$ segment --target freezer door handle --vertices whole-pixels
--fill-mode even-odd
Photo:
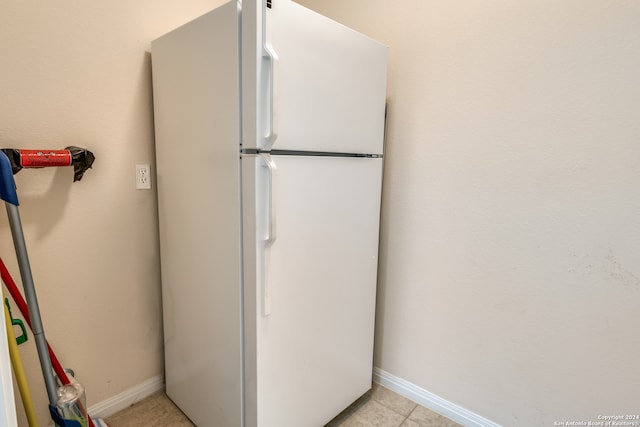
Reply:
[[[267,75],[266,82],[267,89],[266,100],[266,110],[268,111],[267,126],[266,133],[264,137],[263,146],[265,150],[269,150],[273,147],[274,143],[277,138],[277,127],[275,113],[275,93],[275,80],[276,63],[278,59],[277,55],[270,43],[265,43],[263,49],[263,58],[267,63],[269,65],[262,68]]]

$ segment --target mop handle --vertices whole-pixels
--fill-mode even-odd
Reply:
[[[6,207],[20,271],[26,300],[29,301],[28,305],[32,331],[38,352],[42,371],[47,392],[51,406],[57,403],[57,388],[52,370],[51,361],[48,353],[45,335],[39,310],[38,302],[28,256],[23,232],[19,214],[18,207],[10,203],[5,203]]]

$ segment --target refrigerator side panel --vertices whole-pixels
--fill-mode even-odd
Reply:
[[[195,424],[237,427],[242,424],[242,385],[241,231],[239,141],[240,137],[239,100],[239,30],[238,5],[234,0],[152,42],[153,87],[156,137],[156,148],[164,328],[166,389],[169,396]]]
[[[385,111],[387,47],[353,30],[288,0],[274,0],[272,8],[267,10],[266,38],[275,55],[273,83],[274,112],[273,117],[276,138],[273,149],[383,154],[384,117]]]
[[[271,156],[275,166],[272,173],[271,198],[272,212],[258,229],[258,237],[271,236],[270,242],[263,238],[261,261],[261,275],[256,292],[259,302],[255,307],[257,321],[257,354],[258,425],[263,427],[323,426],[371,387],[381,187],[382,159],[320,157]],[[263,159],[257,159],[255,169],[259,173],[266,172]]]

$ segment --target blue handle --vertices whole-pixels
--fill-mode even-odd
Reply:
[[[0,151],[0,199],[17,206],[19,205],[16,190],[16,188],[10,161],[4,152]]]
[[[57,408],[49,404],[50,415],[56,426],[61,427],[84,427],[79,421],[63,419],[59,414]]]

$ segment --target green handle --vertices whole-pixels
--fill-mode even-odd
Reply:
[[[5,303],[8,309],[12,326],[18,325],[23,333],[20,336],[16,337],[16,341],[18,345],[22,344],[28,340],[28,337],[26,329],[22,320],[20,319],[14,319],[12,316],[8,298],[5,298]]]

